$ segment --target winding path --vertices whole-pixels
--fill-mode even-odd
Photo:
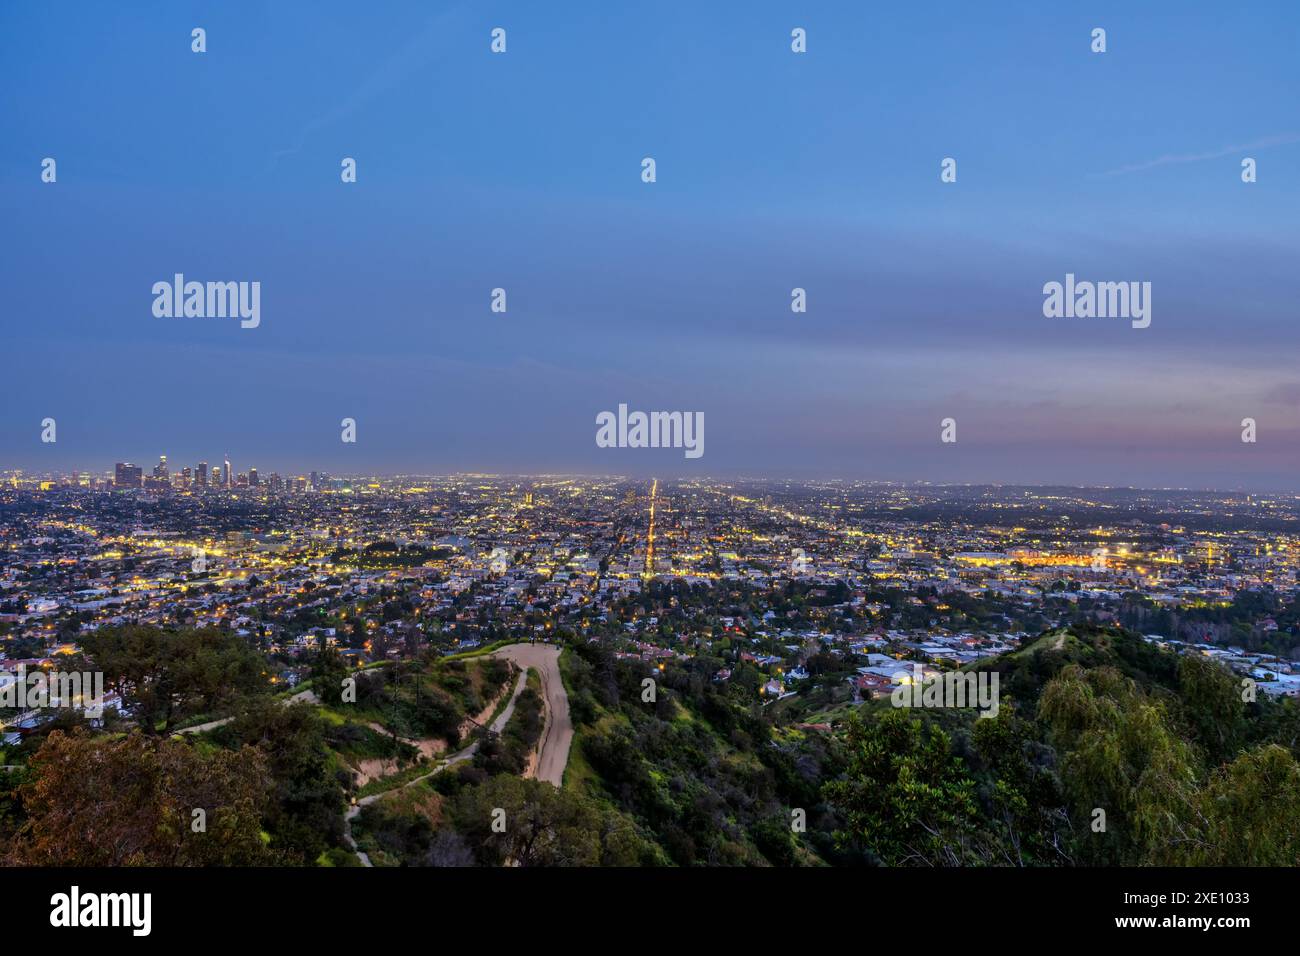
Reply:
[[[361,798],[349,807],[345,814],[344,839],[357,855],[364,867],[372,866],[367,854],[358,850],[351,832],[351,820],[355,818],[364,807],[387,795],[425,780],[460,762],[471,759],[478,750],[480,742],[476,740],[468,746],[448,757],[427,773],[412,779],[396,787]],[[495,734],[501,733],[513,714],[517,700],[526,685],[527,677],[527,669],[521,669],[509,701],[488,729]]]
[[[539,675],[546,714],[545,729],[540,743],[535,777],[557,787],[561,786],[573,738],[573,729],[566,692],[558,665],[561,648],[555,645],[519,643],[500,648],[491,655],[509,660],[520,669],[514,690],[506,706],[488,728],[493,733],[500,734],[513,714],[518,697],[526,686],[528,669],[535,669]],[[456,764],[472,758],[480,745],[476,741],[469,746],[449,756],[432,770],[397,787],[359,799],[345,813],[344,838],[366,868],[373,866],[367,854],[358,850],[351,832],[351,821],[360,813],[362,808],[389,794],[422,781]]]
[[[493,733],[500,734],[513,715],[517,700],[526,685],[528,668],[535,669],[539,675],[545,709],[545,727],[533,776],[558,788],[562,783],[573,738],[573,729],[566,692],[558,665],[561,648],[555,645],[520,643],[499,648],[490,655],[509,660],[520,669],[514,690],[506,706],[488,728]],[[432,770],[397,787],[359,799],[345,813],[344,838],[365,867],[373,866],[366,854],[358,850],[351,832],[351,822],[363,808],[385,795],[413,785],[474,756],[480,744],[476,741],[469,746],[447,757]],[[222,726],[234,719],[229,717],[176,731],[176,735],[199,733]],[[285,705],[300,701],[319,702],[311,690],[305,690],[285,700]]]

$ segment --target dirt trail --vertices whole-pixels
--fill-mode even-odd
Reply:
[[[539,674],[546,713],[545,729],[540,743],[538,756],[530,763],[528,776],[534,776],[557,787],[561,786],[572,742],[573,730],[566,693],[558,666],[560,647],[546,644],[517,644],[504,647],[495,652],[495,656],[504,657],[523,669],[534,668]]]
[[[396,788],[364,797],[356,801],[345,813],[344,838],[347,843],[356,853],[364,866],[368,867],[372,865],[367,855],[358,850],[351,832],[351,820],[357,816],[363,807],[386,795],[418,783],[459,763],[472,758],[477,751],[480,744],[476,741],[469,746],[455,753],[427,773],[413,779]],[[513,714],[517,699],[526,685],[526,670],[520,670],[510,700],[489,729],[493,733],[500,733]]]
[[[403,768],[395,758],[367,758],[359,761],[354,768],[359,777],[357,786],[362,787],[374,780],[399,772]],[[459,727],[460,738],[465,739],[489,720],[500,704],[512,692],[512,683],[508,680],[493,699],[476,715],[467,718]],[[419,738],[408,738],[397,736],[397,740],[413,747],[425,758],[432,760],[444,754],[448,749],[447,741],[441,737]],[[368,722],[366,726],[383,736],[392,736],[391,731],[378,723]]]
[[[530,667],[538,672],[541,684],[546,717],[545,729],[537,752],[530,761],[527,776],[534,776],[557,787],[561,786],[572,742],[573,732],[567,696],[560,673],[558,664],[561,648],[545,644],[515,644],[500,648],[491,655],[511,660],[520,670],[508,704],[491,724],[490,731],[499,734],[507,724],[513,714],[518,697],[526,685],[527,671]],[[366,854],[356,850],[350,824],[362,808],[395,789],[361,798],[345,812],[345,840],[356,852],[363,866],[373,866]],[[471,759],[479,748],[476,742],[450,756],[429,772],[402,785],[409,787],[460,762]],[[480,717],[480,721],[487,718],[497,705],[495,701]]]

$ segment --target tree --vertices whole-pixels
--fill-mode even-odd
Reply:
[[[171,631],[148,626],[128,626],[101,630],[82,637],[82,647],[96,669],[103,672],[106,687],[121,694],[146,734],[168,734],[175,719],[193,714],[210,713],[247,695],[269,691],[264,658],[239,636],[213,628]]]
[[[985,816],[999,840],[1003,862],[1018,865],[1056,865],[1072,863],[1072,847],[1069,820],[1054,763],[1055,753],[1033,737],[1032,726],[1019,717],[1010,701],[1004,699],[996,718],[975,720],[971,735],[975,758],[981,771],[980,802],[987,810]]]
[[[477,849],[480,862],[489,865],[546,866],[594,866],[600,863],[600,814],[588,799],[537,780],[502,775],[490,779],[480,786],[463,790],[454,804],[453,815],[457,830]]]
[[[1210,765],[1218,765],[1233,759],[1241,748],[1246,730],[1245,705],[1242,699],[1242,686],[1230,671],[1216,662],[1197,654],[1181,655],[1178,666],[1179,695],[1183,700],[1188,721]]]
[[[431,867],[466,867],[473,866],[475,861],[473,851],[461,835],[449,829],[444,829],[437,832],[432,839],[425,861]]]
[[[343,681],[355,672],[334,647],[323,647],[313,658],[311,664],[311,678],[314,692],[322,702],[330,706],[338,706],[342,703]]]
[[[848,738],[850,753],[845,778],[826,784],[824,794],[847,817],[848,829],[836,835],[840,845],[857,844],[871,851],[888,865],[958,865],[982,860],[989,855],[979,824],[974,782],[952,750],[946,733],[933,723],[923,723],[900,710],[891,710],[870,724],[854,714],[849,723]]]
[[[290,853],[298,863],[310,863],[324,851],[343,842],[345,793],[335,771],[335,760],[326,745],[323,722],[313,707],[302,703],[285,706],[280,701],[264,698],[255,700],[229,724],[214,731],[212,736],[233,749],[243,746],[255,746],[265,757],[268,783],[272,798],[264,820],[275,848]]]
[[[1165,847],[1157,863],[1192,866],[1300,866],[1300,767],[1288,751],[1274,744],[1241,754],[1234,762],[1216,772],[1196,801],[1196,812],[1191,818],[1192,826],[1182,826]]]
[[[1086,670],[1072,663],[1046,685],[1040,698],[1039,715],[1046,721],[1057,750],[1062,753],[1062,780],[1075,810],[1080,844],[1087,862],[1138,865],[1149,861],[1161,841],[1169,839],[1183,821],[1191,821],[1199,767],[1192,747],[1175,732],[1166,703],[1144,693],[1134,682],[1110,666]],[[1105,830],[1091,830],[1098,810],[1105,811]]]
[[[31,760],[33,779],[20,789],[26,820],[9,850],[9,862],[18,865],[53,866],[130,866],[256,865],[276,862],[261,838],[261,814],[267,805],[266,764],[256,749],[205,752],[178,738],[152,738],[136,732],[119,739],[54,732]],[[194,832],[197,819],[202,819],[202,830]]]
[[[761,820],[751,827],[750,834],[755,844],[763,855],[774,865],[785,867],[794,866],[796,858],[796,844],[788,817],[769,817]]]

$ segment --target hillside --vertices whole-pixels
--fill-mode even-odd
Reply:
[[[1015,651],[979,661],[962,669],[966,671],[999,671],[1001,693],[1022,701],[1036,701],[1045,684],[1071,664],[1087,669],[1110,667],[1147,689],[1158,687],[1173,689],[1177,687],[1178,656],[1149,643],[1133,632],[1116,627],[1081,625],[1051,630],[1028,642]]]
[[[98,647],[111,670],[133,676],[122,684],[129,710],[97,728],[64,719],[12,749],[0,799],[0,833],[9,863],[34,864],[72,860],[87,865],[682,865],[1227,865],[1300,863],[1300,708],[1294,700],[1256,699],[1239,677],[1203,655],[1175,655],[1115,626],[1050,630],[1016,650],[970,668],[999,674],[1000,708],[990,720],[970,708],[895,708],[887,697],[844,709],[847,717],[830,730],[812,728],[779,705],[764,706],[749,683],[713,680],[721,662],[704,656],[664,658],[654,665],[595,641],[571,642],[558,658],[574,733],[561,788],[533,778],[548,730],[543,675],[486,654],[385,664],[354,672],[328,653],[316,660],[310,690],[281,693],[236,637],[200,631],[169,640],[147,631],[105,635]],[[196,808],[206,813],[204,829],[190,826]],[[216,679],[230,671],[241,675],[238,687]],[[202,650],[197,663],[177,648]]]
[[[595,644],[573,645],[562,659],[576,732],[565,788],[588,797],[628,818],[664,861],[681,865],[820,865],[837,856],[831,834],[838,821],[819,793],[821,781],[836,769],[833,742],[823,736],[771,725],[759,705],[738,689],[711,682],[699,661],[667,662],[661,671],[639,661],[617,659],[610,651]]]
[[[999,674],[1001,707],[995,719],[980,719],[972,709],[898,709],[877,703],[860,709],[845,734],[849,755],[847,773],[826,784],[825,793],[850,819],[839,840],[881,863],[901,865],[1293,865],[1300,863],[1300,766],[1296,762],[1300,712],[1294,700],[1257,699],[1238,676],[1200,654],[1178,656],[1120,628],[1088,626],[1051,630],[1016,651],[979,662],[967,670]]]

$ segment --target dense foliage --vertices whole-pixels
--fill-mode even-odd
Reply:
[[[992,718],[968,709],[898,709],[887,699],[837,707],[852,715],[839,727],[798,723],[800,711],[762,700],[756,667],[707,655],[663,655],[653,663],[614,651],[608,640],[572,641],[560,660],[576,732],[563,788],[528,779],[547,717],[536,674],[530,674],[499,736],[481,728],[507,701],[517,674],[504,660],[425,658],[356,671],[330,651],[315,658],[312,699],[273,695],[266,662],[244,639],[224,631],[105,630],[85,640],[85,654],[123,696],[127,711],[96,728],[66,713],[8,751],[10,770],[0,782],[0,838],[6,863],[105,865],[355,864],[347,833],[376,865],[498,866],[599,865],[1300,865],[1300,708],[1295,700],[1257,697],[1249,682],[1199,653],[1175,655],[1118,626],[1076,625],[1041,635],[1013,653],[981,661],[967,671],[999,674],[1000,706]],[[352,799],[369,794],[349,823],[343,815]],[[829,655],[823,673],[848,669]],[[174,728],[210,720],[182,736]]]
[[[1300,767],[1295,760],[1299,711],[1294,700],[1254,700],[1250,688],[1220,665],[1197,655],[1175,656],[1117,628],[1080,628],[1046,636],[1031,647],[980,667],[999,671],[1004,684],[1023,696],[1004,697],[998,717],[985,719],[950,711],[870,711],[852,721],[848,734],[851,753],[847,774],[826,784],[826,795],[848,815],[848,826],[837,835],[841,846],[857,848],[886,864],[1143,865],[1300,865]]]

